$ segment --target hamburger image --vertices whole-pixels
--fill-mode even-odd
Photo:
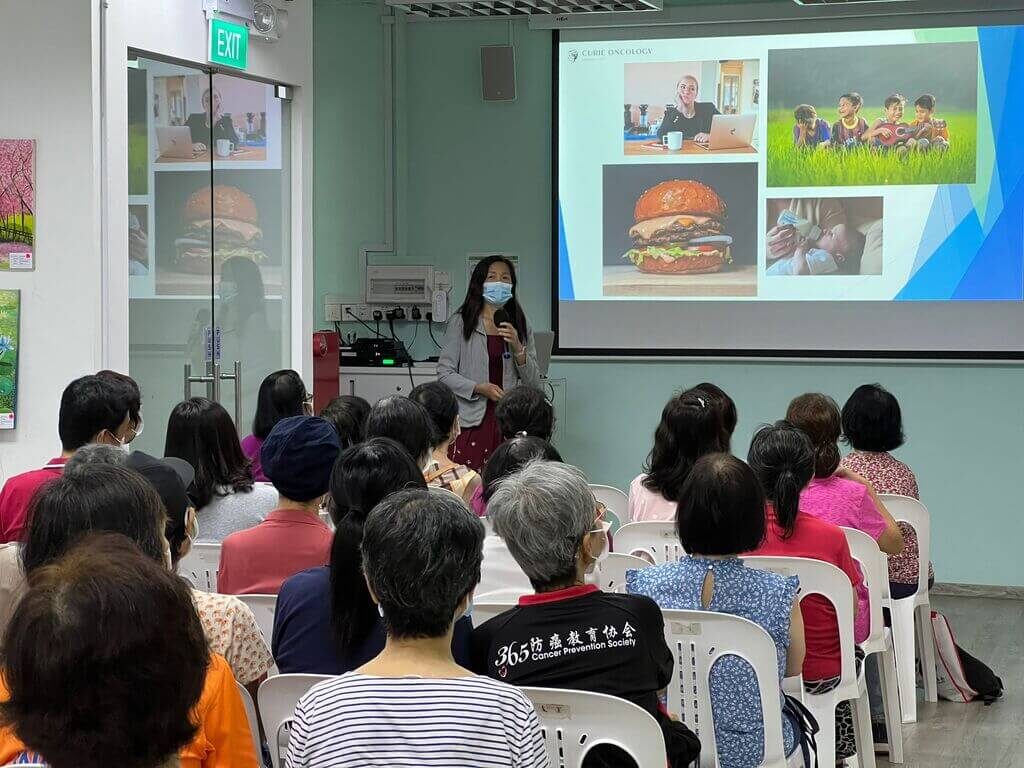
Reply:
[[[253,199],[238,187],[226,185],[204,186],[192,194],[186,202],[182,212],[184,234],[176,240],[176,267],[183,272],[198,274],[209,274],[212,268],[218,268],[227,260],[234,257],[244,257],[260,265],[267,257],[261,247],[262,231],[259,225],[259,214]]]
[[[726,217],[726,205],[711,187],[693,180],[671,180],[660,183],[644,192],[636,202],[634,210],[635,223],[628,232],[635,245],[624,255],[641,272],[659,274],[703,274],[717,272],[732,261],[730,253],[731,237],[723,233],[723,221]]]

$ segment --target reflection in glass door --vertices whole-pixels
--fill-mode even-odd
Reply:
[[[129,372],[141,385],[148,425],[134,447],[160,456],[163,452],[167,414],[186,392],[219,400],[237,417],[240,434],[248,434],[261,377],[288,364],[290,230],[289,115],[286,103],[276,98],[271,85],[159,60],[130,56],[128,65],[129,111]],[[233,380],[236,361],[241,375]]]

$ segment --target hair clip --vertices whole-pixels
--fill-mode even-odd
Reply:
[[[699,396],[696,398],[701,408],[707,407],[706,406],[705,399]]]
[[[516,432],[514,436],[515,437],[519,438],[520,437],[528,437],[528,432],[525,430],[521,430],[517,432]]]

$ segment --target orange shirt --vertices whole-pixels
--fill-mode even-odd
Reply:
[[[941,138],[949,142],[948,126],[937,127],[933,126],[933,138]],[[910,122],[911,127],[916,127],[922,124],[923,121],[919,121],[915,119]]]
[[[213,653],[201,696],[195,711],[199,728],[194,740],[179,752],[180,768],[257,768],[252,737],[244,707],[228,664],[223,657]],[[0,766],[20,761],[42,762],[42,757],[25,747],[9,728],[0,729]],[[0,678],[0,700],[7,701],[9,694],[5,682]]]

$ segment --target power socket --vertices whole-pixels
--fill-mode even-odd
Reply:
[[[422,314],[420,310],[419,306],[414,305],[411,309],[411,317],[414,321],[418,321],[422,319]]]
[[[342,322],[342,306],[339,304],[325,303],[325,322]]]

